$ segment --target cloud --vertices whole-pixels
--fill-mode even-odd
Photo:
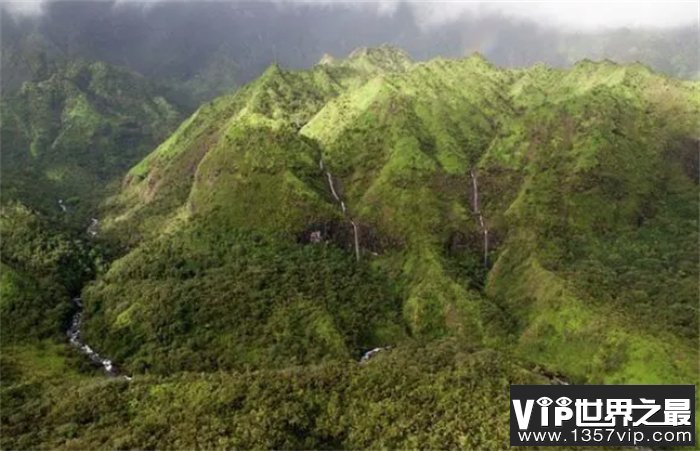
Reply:
[[[21,15],[35,15],[40,13],[42,9],[42,5],[44,2],[40,0],[11,0],[3,2],[3,7],[6,8],[13,13]]]
[[[298,4],[328,7],[336,4],[351,5],[371,11],[379,15],[393,15],[402,3],[408,4],[421,28],[434,28],[470,17],[474,18],[498,15],[532,21],[540,25],[576,30],[591,30],[600,28],[639,27],[653,27],[660,28],[700,24],[700,3],[695,0],[648,1],[606,1],[602,0],[584,1],[553,1],[549,0],[531,1],[502,0],[490,1],[456,0],[415,1],[411,0],[356,0],[352,1],[322,0],[279,0],[275,2],[290,6]],[[10,0],[3,3],[12,11],[25,15],[41,13],[43,3],[56,0]],[[117,4],[126,3],[147,5],[164,1],[179,2],[184,0],[117,0]],[[233,0],[218,0],[222,2],[237,3]]]
[[[423,26],[438,26],[457,20],[465,15],[476,16],[486,16],[496,14],[533,21],[540,25],[571,29],[588,30],[600,28],[637,27],[671,27],[698,24],[699,5],[697,1],[604,1],[583,1],[505,1],[483,2],[460,1],[418,2],[411,4],[419,21]]]

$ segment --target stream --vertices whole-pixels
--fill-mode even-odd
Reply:
[[[91,361],[101,366],[108,377],[116,377],[120,375],[118,370],[111,359],[102,356],[89,345],[82,340],[81,331],[83,311],[82,297],[73,297],[72,301],[76,308],[76,311],[72,318],[70,326],[66,333],[69,339],[69,343],[83,354],[87,356]],[[92,218],[91,223],[87,230],[87,234],[92,237],[97,236],[97,229],[99,222],[96,218]],[[132,380],[132,377],[125,375],[121,375],[122,378],[128,381]]]
[[[66,333],[70,344],[76,348],[93,362],[101,366],[105,372],[110,377],[114,377],[118,376],[118,371],[111,359],[105,358],[98,353],[90,346],[82,341],[81,332],[83,306],[81,297],[74,297],[72,301],[76,308],[76,312]],[[97,236],[97,229],[99,221],[93,217],[90,225],[87,229],[87,234],[92,237]],[[58,205],[63,213],[67,213],[67,208],[64,203],[63,199],[58,199]],[[123,375],[123,379],[131,380],[131,376]]]
[[[96,218],[92,218],[90,224],[87,229],[87,234],[92,237],[96,237],[98,232],[99,222]]]
[[[78,349],[82,353],[95,363],[100,365],[108,376],[113,377],[118,376],[118,370],[110,359],[105,358],[98,353],[91,347],[82,341],[81,334],[82,316],[83,306],[81,297],[76,297],[71,300],[78,309],[74,315],[67,333],[70,344]],[[124,379],[131,380],[131,377],[124,375]]]
[[[363,364],[367,362],[376,354],[382,351],[391,349],[391,346],[387,346],[385,347],[377,347],[372,349],[368,351],[363,354],[359,361],[360,364]]]

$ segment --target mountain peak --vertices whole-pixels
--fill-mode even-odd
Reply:
[[[317,64],[322,65],[332,65],[336,63],[336,58],[330,54],[325,52]]]
[[[487,59],[482,53],[476,51],[468,55],[464,60],[475,66],[487,68],[493,68],[495,67],[492,62]]]
[[[376,47],[360,47],[350,53],[345,61],[354,66],[378,68],[385,71],[396,72],[403,72],[414,64],[407,52],[397,47],[387,44]]]
[[[267,67],[261,76],[261,78],[267,76],[278,74],[282,72],[282,70],[278,63],[275,61]]]
[[[351,52],[348,56],[348,59],[355,59],[365,57],[376,59],[383,59],[400,60],[411,63],[412,61],[408,53],[404,50],[396,46],[389,44],[383,44],[377,47],[359,47]]]

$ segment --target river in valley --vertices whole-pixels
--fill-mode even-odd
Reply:
[[[83,354],[87,356],[91,361],[101,366],[107,375],[111,377],[115,377],[119,376],[119,371],[110,359],[103,357],[90,346],[83,341],[81,335],[82,318],[83,310],[82,299],[79,297],[74,297],[73,302],[77,309],[72,319],[71,324],[67,332],[70,344],[79,350]],[[131,380],[131,377],[122,374],[123,379]]]

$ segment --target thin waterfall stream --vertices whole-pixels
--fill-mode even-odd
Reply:
[[[329,187],[333,196],[340,207],[342,212],[343,216],[348,216],[345,202],[341,199],[336,190],[332,175],[330,171],[326,170],[324,163],[320,158],[319,163],[320,170],[325,172]],[[350,223],[352,227],[353,232],[355,256],[357,261],[361,260],[360,259],[360,246],[358,228],[356,223],[354,219],[350,218]]]
[[[488,266],[489,240],[489,231],[480,208],[480,201],[477,176],[475,170],[471,168],[470,173],[472,184],[472,210],[477,216],[479,225],[483,238],[484,266]]]
[[[477,215],[479,228],[481,230],[483,237],[483,256],[484,266],[488,266],[489,240],[489,230],[480,207],[480,199],[478,181],[476,171],[472,168],[470,171],[470,175],[472,183],[472,194],[471,198],[472,210],[475,215]],[[537,373],[547,378],[552,385],[569,385],[570,383],[564,376],[540,369]]]
[[[335,187],[332,174],[325,167],[323,160],[319,159],[319,168],[325,173],[331,193],[341,209],[343,216],[348,216],[346,205],[339,195]],[[350,223],[353,230],[355,257],[357,261],[360,261],[360,248],[358,227],[354,219],[350,218]],[[360,364],[365,364],[378,353],[387,350],[391,349],[391,346],[386,346],[384,347],[376,347],[365,352],[364,352],[359,361]]]

